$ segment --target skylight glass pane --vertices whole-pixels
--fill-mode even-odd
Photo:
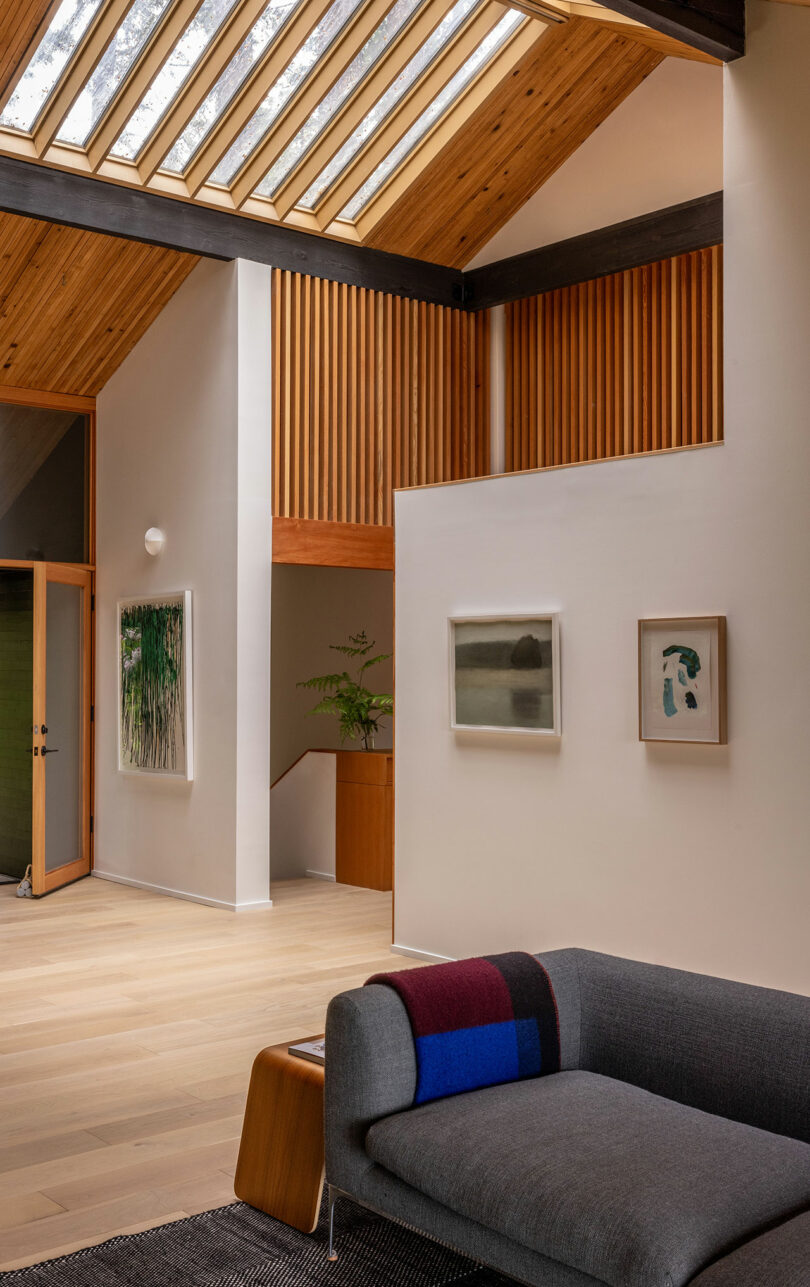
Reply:
[[[271,0],[234,56],[215,84],[162,164],[161,168],[181,175],[210,131],[223,114],[256,63],[264,53],[288,18],[298,6],[301,0]]]
[[[307,122],[276,161],[257,190],[258,195],[271,197],[328,123],[332,119],[402,28],[418,9],[423,0],[397,0],[356,57],[314,111]]]
[[[52,92],[60,76],[101,4],[101,0],[63,0],[2,114],[0,124],[27,131],[31,130]]]
[[[274,121],[336,37],[363,0],[335,0],[277,80],[255,113],[228,150],[211,177],[214,183],[229,186],[246,160],[262,140]]]
[[[433,61],[479,4],[481,0],[459,0],[408,63],[313,183],[299,203],[303,208],[314,209],[321,197],[344,170],[351,160]]]
[[[406,133],[400,141],[376,168],[368,179],[341,212],[339,218],[347,220],[355,219],[367,203],[431,128],[450,107],[470,82],[492,57],[519,25],[528,20],[522,12],[512,10],[500,21]]]
[[[150,86],[145,96],[112,149],[114,155],[135,161],[148,138],[175,98],[224,20],[239,0],[205,0]]]
[[[121,24],[90,79],[61,126],[57,136],[59,140],[79,145],[84,145],[140,53],[171,0],[136,0]]]

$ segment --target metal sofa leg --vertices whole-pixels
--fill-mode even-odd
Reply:
[[[338,1192],[332,1185],[328,1185],[328,1203],[329,1235],[327,1261],[332,1262],[337,1261],[338,1256],[334,1246],[334,1215]]]

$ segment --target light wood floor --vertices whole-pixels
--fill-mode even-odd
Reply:
[[[232,914],[90,878],[40,901],[17,900],[13,887],[0,888],[0,1270],[21,1266],[124,1232],[137,1230],[233,1201],[232,1180],[251,1061],[260,1047],[322,1031],[327,1002],[335,993],[359,984],[373,971],[409,963],[390,956],[390,894],[307,880],[275,884],[273,909]]]

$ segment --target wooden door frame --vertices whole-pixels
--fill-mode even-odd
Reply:
[[[91,711],[93,696],[92,619],[93,575],[89,570],[66,564],[40,562],[34,564],[34,684],[33,725],[39,728],[46,720],[47,587],[49,583],[71,585],[83,590],[82,650],[81,753],[82,759],[81,858],[48,872],[46,867],[45,814],[46,794],[45,765],[42,757],[34,757],[32,787],[32,890],[34,897],[39,897],[89,874],[92,868],[91,829],[92,797],[92,746],[93,726]]]
[[[34,571],[34,614],[36,622],[38,606],[44,614],[49,567],[82,577],[89,574],[89,590],[85,615],[83,664],[86,697],[83,714],[85,725],[83,779],[83,841],[92,872],[94,861],[94,838],[92,824],[95,793],[95,723],[93,717],[95,702],[95,613],[94,609],[96,558],[96,429],[96,397],[20,388],[0,384],[0,403],[42,409],[59,410],[85,415],[87,422],[87,501],[86,524],[88,562],[79,564],[58,564],[41,561],[0,559],[0,568]],[[39,896],[68,882],[50,880],[44,871],[44,792],[39,792],[42,799],[42,818],[33,817],[32,848],[32,876],[38,827],[42,837],[42,847],[37,861],[45,888],[34,893]],[[34,645],[34,661],[35,709],[38,695],[36,691],[38,664],[44,669],[45,657],[37,658],[37,632],[35,628]],[[34,808],[34,770],[32,765],[32,812]],[[83,858],[73,866],[84,868],[86,862]],[[41,718],[34,718],[31,724],[41,725]],[[82,579],[68,583],[87,585]],[[37,580],[42,601],[38,605]],[[84,874],[83,870],[68,879],[75,879]],[[43,632],[40,647],[45,645]],[[37,569],[43,569],[38,579]]]

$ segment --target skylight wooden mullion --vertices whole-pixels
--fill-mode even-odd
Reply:
[[[390,149],[394,147],[430,103],[507,12],[507,8],[497,2],[475,11],[460,31],[417,82],[406,97],[368,140],[318,206],[316,213],[320,227],[325,229],[340,212],[351,197],[363,184]]]
[[[126,79],[102,116],[86,146],[87,155],[92,169],[96,172],[107,157],[110,150],[141,101],[153,79],[202,4],[204,0],[176,0]]]
[[[221,159],[267,95],[269,85],[273,84],[330,7],[332,0],[306,0],[255,66],[228,110],[210,132],[184,175],[189,193],[194,196],[216,168]]]
[[[260,16],[268,0],[242,0],[228,18],[184,86],[181,92],[152,135],[137,162],[139,175],[143,183],[147,183],[158,169],[175,141],[185,128]]]
[[[350,20],[313,72],[305,80],[284,111],[274,123],[270,132],[250,157],[230,189],[237,209],[249,198],[276,158],[294,137],[323,97],[327,94],[335,82],[361,50],[393,5],[393,0],[370,0]]]
[[[34,148],[41,157],[53,141],[61,125],[101,59],[108,44],[115,34],[134,0],[108,0],[101,7],[85,33],[73,56],[58,82],[32,132]]]
[[[0,113],[2,113],[13,94],[28,65],[28,56],[36,49],[59,7],[61,0],[35,0],[35,3],[29,4],[29,13],[18,16],[17,27],[14,33],[14,43],[8,41],[0,54],[0,68],[7,78],[3,80],[0,96]]]
[[[454,0],[428,0],[427,4],[419,10],[349,99],[343,109],[325,129],[272,197],[278,218],[284,219],[315,180],[333,156],[361,123],[371,106],[387,89],[453,6]]]
[[[417,182],[422,171],[434,158],[439,150],[461,129],[465,121],[497,86],[507,77],[514,66],[536,43],[544,31],[537,22],[528,21],[516,29],[504,42],[413,148],[385,180],[356,217],[355,225],[363,241],[400,197]]]

